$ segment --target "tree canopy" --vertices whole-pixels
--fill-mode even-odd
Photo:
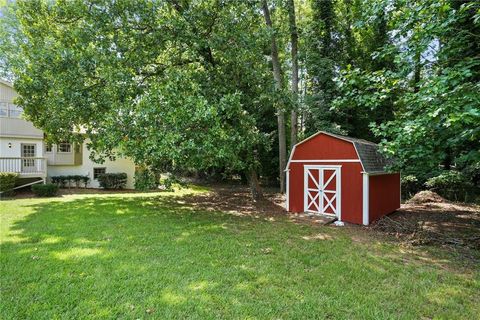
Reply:
[[[298,140],[322,129],[379,142],[384,153],[395,160],[393,169],[401,169],[405,175],[414,175],[422,183],[449,170],[463,171],[472,184],[480,184],[480,5],[475,1],[435,0],[325,0],[201,1],[178,0],[22,1],[4,5],[1,10],[0,47],[0,72],[13,80],[20,97],[17,102],[24,108],[26,116],[45,132],[52,141],[90,138],[92,150],[97,158],[119,155],[132,157],[136,163],[169,170],[173,168],[220,172],[225,175],[240,173],[255,182],[257,174],[270,181],[281,180],[287,150]],[[74,131],[82,131],[85,135],[74,135]]]

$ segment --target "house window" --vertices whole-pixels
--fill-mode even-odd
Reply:
[[[22,144],[22,157],[35,157],[35,149],[36,145],[34,144]]]
[[[71,144],[66,142],[63,142],[58,145],[58,152],[63,153],[70,153],[71,151]]]
[[[9,103],[9,117],[14,118],[20,118],[23,111],[22,108],[14,104]]]
[[[23,111],[22,108],[19,107],[12,103],[2,102],[0,102],[0,117],[20,118]]]
[[[107,173],[106,172],[106,168],[102,167],[104,168],[94,168],[93,171],[93,177],[94,179],[98,179],[99,175]]]
[[[45,147],[45,152],[50,153],[52,152],[52,146],[51,144],[47,144]]]
[[[21,156],[23,157],[22,162],[22,172],[25,172],[25,170],[31,170],[32,167],[35,167],[35,158],[34,160],[36,145],[34,144],[21,144]]]
[[[0,102],[0,117],[8,117],[8,104],[5,102]]]

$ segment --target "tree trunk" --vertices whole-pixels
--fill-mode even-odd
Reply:
[[[285,123],[285,116],[283,106],[278,106],[277,109],[278,138],[279,138],[279,166],[280,188],[280,192],[285,193],[285,172],[284,172],[286,165],[286,146]],[[282,91],[282,79],[281,68],[275,36],[273,32],[273,28],[268,7],[267,0],[262,0],[262,9],[264,14],[265,20],[267,27],[271,29],[272,32],[271,37],[271,55],[273,70],[273,74],[275,83],[275,87],[277,91]]]
[[[252,169],[251,169],[245,174],[247,175],[251,193],[253,201],[257,201],[263,199],[263,192],[261,188],[258,180],[258,176],[256,171]]]
[[[414,57],[414,69],[413,88],[413,89],[416,94],[419,90],[419,83],[421,79],[421,56],[420,52],[417,52]]]
[[[294,0],[288,0],[287,7],[288,5],[289,21],[291,44],[292,72],[292,91],[294,104],[293,108],[291,112],[291,150],[297,142],[298,130],[298,118],[297,114],[298,106],[298,86],[299,80],[298,57],[298,34],[296,22],[295,11],[295,7]]]

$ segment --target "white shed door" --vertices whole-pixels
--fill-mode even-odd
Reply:
[[[336,216],[340,219],[340,205],[341,198],[340,186],[341,188],[340,166],[307,166],[304,167],[304,211],[306,212]]]

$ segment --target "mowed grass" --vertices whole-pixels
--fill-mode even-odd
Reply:
[[[1,288],[0,319],[202,319],[418,319],[423,318],[478,319],[480,312],[480,272],[475,266],[462,268],[462,261],[437,261],[434,257],[404,251],[398,246],[367,239],[355,240],[355,230],[294,224],[284,217],[269,219],[237,216],[220,212],[197,211],[183,201],[193,189],[177,193],[97,195],[66,196],[52,199],[19,199],[0,202],[1,226]]]

